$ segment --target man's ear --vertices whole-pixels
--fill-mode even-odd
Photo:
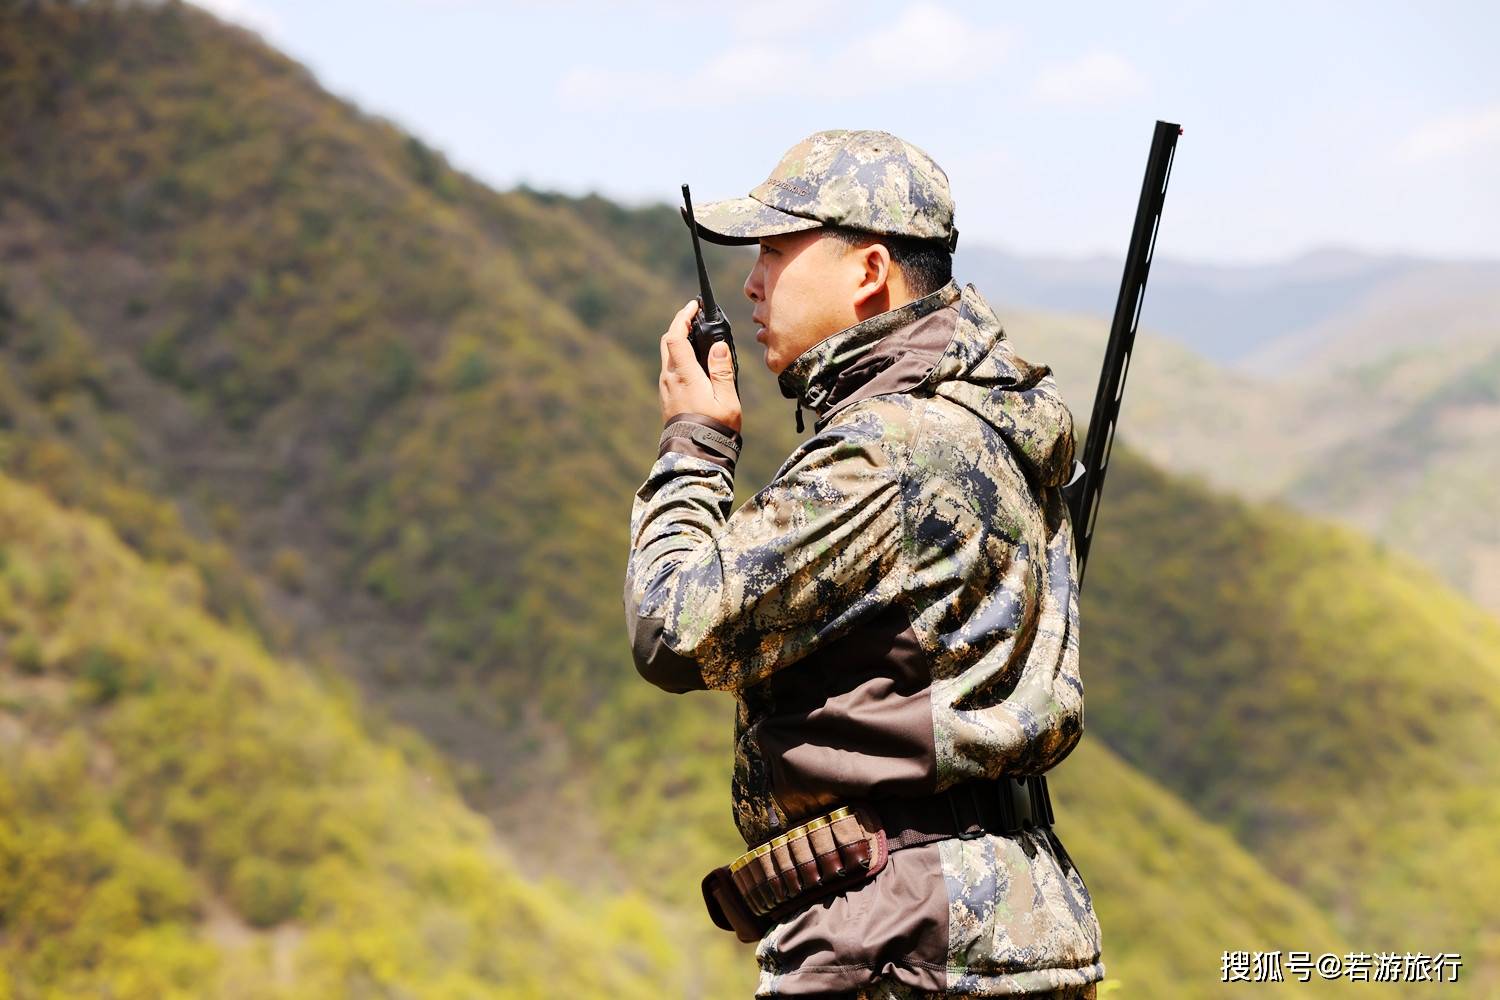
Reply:
[[[855,291],[854,304],[856,308],[868,304],[875,304],[888,295],[892,264],[889,251],[883,244],[875,242],[859,250],[858,260],[862,270],[859,282]]]

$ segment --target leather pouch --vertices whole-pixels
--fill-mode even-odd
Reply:
[[[725,930],[734,932],[741,942],[756,943],[771,926],[770,922],[758,917],[749,909],[735,884],[728,865],[713,869],[702,881],[702,891],[706,906],[715,925]]]

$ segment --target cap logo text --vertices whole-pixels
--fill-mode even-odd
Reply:
[[[796,181],[784,179],[774,178],[769,181],[770,184],[799,196],[806,197],[812,196],[815,192],[806,185]]]

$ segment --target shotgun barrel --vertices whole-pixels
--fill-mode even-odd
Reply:
[[[1112,443],[1120,411],[1126,374],[1133,347],[1177,140],[1183,131],[1180,125],[1160,120],[1156,122],[1100,379],[1088,428],[1083,460],[1074,464],[1073,476],[1064,488],[1074,528],[1078,583],[1081,590]]]

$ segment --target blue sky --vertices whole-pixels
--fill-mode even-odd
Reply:
[[[259,31],[275,45],[307,64],[329,90],[392,120],[444,151],[455,164],[499,188],[521,183],[575,193],[596,191],[626,202],[676,201],[680,182],[692,182],[696,201],[745,194],[802,136],[824,128],[878,128],[897,133],[928,151],[951,177],[964,242],[1035,255],[1123,254],[1156,118],[1183,123],[1159,240],[1161,255],[1212,262],[1264,262],[1327,246],[1461,258],[1500,258],[1500,67],[1492,52],[1500,31],[1500,4],[1292,3],[986,4],[804,0],[743,4],[508,3],[452,0],[201,0],[202,5]]]

